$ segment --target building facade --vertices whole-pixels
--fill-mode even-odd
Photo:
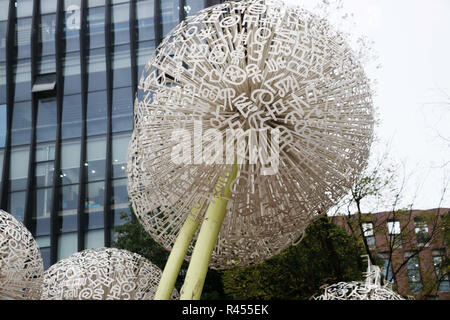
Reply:
[[[383,212],[372,214],[363,214],[359,219],[357,215],[333,217],[333,221],[346,229],[348,233],[358,234],[363,237],[372,256],[382,269],[382,273],[385,279],[393,284],[398,292],[404,296],[413,296],[419,299],[433,299],[450,300],[449,259],[448,243],[450,239],[449,229],[450,209],[439,208],[428,210],[402,210],[391,212]]]
[[[70,254],[89,248],[111,246],[114,236],[114,226],[124,223],[119,214],[129,209],[126,185],[126,166],[127,148],[133,127],[133,104],[140,76],[144,66],[164,36],[184,18],[221,1],[187,0],[0,0],[0,207],[22,221],[31,232],[40,246],[46,268]]]

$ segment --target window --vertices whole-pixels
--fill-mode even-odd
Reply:
[[[42,56],[46,55],[55,54],[55,41],[56,19],[56,14],[48,14],[42,15],[40,17],[41,20],[39,26],[38,40],[40,45],[41,53]],[[47,3],[53,1],[41,1],[41,3]],[[41,13],[43,13],[42,10],[43,9],[41,6]]]
[[[81,95],[77,94],[78,95],[64,95],[63,99],[62,116],[62,122],[61,126],[62,134],[62,139],[74,138],[81,137],[82,113],[81,99]]]
[[[56,120],[57,113],[56,102],[56,98],[51,98],[47,99],[39,99],[38,102],[37,123],[36,126],[36,142],[52,141],[56,139],[56,128],[57,118]]]
[[[88,77],[88,90],[89,92],[101,90],[106,90],[106,69],[105,50],[103,47],[98,49],[90,50],[87,63]],[[106,99],[105,102],[106,105]]]
[[[136,23],[137,29],[136,27],[137,37],[138,41],[148,40],[152,40],[155,38],[154,29],[154,0],[141,0],[136,3]]]
[[[112,131],[114,132],[129,131],[133,130],[133,108],[132,91],[131,87],[122,88],[114,89],[113,93],[112,110]]]
[[[104,232],[103,228],[98,230],[90,230],[85,233],[85,249],[98,248],[104,247],[105,246],[104,241]]]
[[[112,60],[112,67],[114,71],[113,74],[113,87],[115,88],[129,86],[131,82],[131,71],[130,44],[125,45],[115,46],[113,51]]]
[[[390,245],[394,248],[402,248],[401,229],[400,222],[398,221],[388,221],[387,224],[388,228]]]
[[[177,0],[168,0],[166,1],[162,1],[161,4],[161,16],[163,36],[166,36],[179,22],[179,10],[178,12],[179,1]]]
[[[124,135],[116,135],[112,137],[112,150],[113,172],[113,178],[126,177],[127,155],[128,146],[131,136],[128,134]]]
[[[65,8],[64,31],[64,36],[63,36],[66,40],[66,50],[67,52],[79,50],[79,41],[80,19],[81,18],[80,11],[80,0],[65,0],[64,3]]]
[[[30,143],[31,126],[31,101],[27,101],[14,104],[13,113],[12,125],[11,136],[11,143],[14,147],[14,145],[21,145]]]
[[[6,137],[7,117],[7,108],[5,104],[1,105],[0,106],[0,149],[5,147],[6,141]]]
[[[450,282],[449,275],[443,273],[444,266],[444,262],[446,258],[445,254],[445,250],[433,250],[432,255],[434,269],[438,282],[438,291],[443,292],[450,292]]]
[[[17,19],[16,27],[15,32],[15,45],[17,48],[17,58],[19,59],[26,58],[30,58],[31,49],[30,45],[31,41],[32,19],[31,16],[26,18],[21,18]]]
[[[80,160],[81,144],[80,140],[75,140],[73,141],[66,141],[61,144],[61,184],[64,185],[77,184],[79,181],[79,166]]]
[[[371,223],[362,223],[362,226],[363,234],[369,247],[371,248],[375,248],[375,239],[373,227],[373,223],[369,222]]]
[[[414,221],[416,238],[419,245],[423,245],[427,244],[430,239],[428,231],[428,226],[426,220],[419,218],[415,218]]]
[[[420,269],[419,258],[417,253],[413,252],[406,252],[405,255],[405,259],[408,259],[407,264],[407,272],[410,289],[411,293],[416,294],[417,294],[421,291],[422,287]]]
[[[104,209],[104,201],[105,185],[104,181],[100,181],[86,184],[85,205],[85,215],[87,222],[86,229],[95,229],[104,227],[104,217],[103,213]]]
[[[13,148],[11,151],[11,157],[10,164],[11,162],[10,170],[9,175],[10,173],[10,191],[15,191],[26,190],[27,186],[28,169],[29,159],[29,146],[18,148]]]
[[[58,243],[57,260],[60,260],[69,256],[74,253],[78,252],[77,243],[77,233],[64,233],[59,235],[58,239]]]
[[[38,245],[40,249],[41,254],[43,261],[44,266],[44,270],[48,269],[51,266],[50,261],[50,237],[48,236],[38,236],[40,237],[36,237],[36,242]]]
[[[25,200],[26,196],[26,192],[25,191],[21,191],[19,192],[14,192],[10,193],[9,197],[8,212],[9,213],[19,221],[23,222],[24,218],[24,212],[25,208],[24,207],[26,202]]]
[[[203,9],[203,2],[195,0],[186,0],[186,4],[184,8],[187,17],[188,16],[195,15],[196,13],[202,9]]]
[[[128,43],[130,39],[129,38],[130,34],[129,29],[129,3],[121,3],[123,4],[112,5],[112,28],[114,35],[114,43],[115,45],[124,43]]]
[[[30,59],[17,60],[17,64],[13,67],[14,71],[15,91],[15,98],[14,96],[15,101],[20,101],[31,100],[31,63]]]
[[[105,47],[105,33],[104,35],[105,29],[105,6],[91,8],[91,3],[93,1],[89,1],[89,7],[90,7],[87,11],[87,31],[89,35],[89,47],[92,48]],[[103,6],[105,1],[102,1]]]
[[[379,257],[381,260],[382,264],[381,273],[383,277],[387,282],[391,282],[392,283],[394,282],[393,275],[393,270],[392,261],[390,261],[388,253],[383,253],[379,255]]]
[[[106,91],[100,91],[96,92],[89,92],[87,99],[87,136],[102,134],[106,134],[107,124],[106,120],[107,118],[107,108]]]
[[[54,73],[51,73],[47,74],[42,74],[37,76],[32,88],[32,92],[34,93],[38,93],[42,96],[55,96],[56,94],[55,87],[56,89],[56,74]]]
[[[99,137],[101,138],[90,139],[87,141],[86,152],[86,163],[83,165],[86,171],[86,175],[89,181],[96,181],[105,179],[106,155],[106,137]]]
[[[63,61],[64,88],[64,94],[72,94],[81,92],[81,78],[80,59],[80,55],[78,51],[73,53],[69,53],[65,54]]]

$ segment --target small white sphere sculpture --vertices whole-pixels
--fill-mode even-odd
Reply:
[[[162,271],[156,266],[138,254],[115,248],[95,248],[76,253],[54,264],[45,272],[44,277],[42,299],[47,300],[149,300],[153,299]],[[178,297],[178,292],[174,289],[172,296],[173,300]]]
[[[366,277],[364,282],[352,281],[354,282],[341,282],[328,286],[323,287],[324,293],[318,296],[314,296],[310,299],[317,300],[405,300],[402,296],[392,290],[389,283],[385,285],[381,285],[381,271],[379,267],[371,264],[367,255],[368,263],[368,268],[365,277]]]
[[[39,299],[41,294],[41,288],[44,271],[43,262],[39,248],[32,235],[24,225],[7,212],[0,210],[0,299],[10,300]]]
[[[135,103],[135,126],[128,154],[128,190],[134,211],[147,232],[166,249],[170,250],[186,217],[191,214],[197,219],[203,218],[211,198],[217,193],[217,180],[228,173],[232,164],[237,162],[238,175],[231,187],[232,195],[210,266],[219,269],[258,263],[275,255],[299,239],[305,229],[319,214],[323,214],[345,194],[354,178],[366,164],[372,139],[374,120],[371,93],[364,71],[341,34],[333,30],[327,22],[298,7],[288,7],[277,1],[231,1],[202,10],[173,29],[156,50],[156,54],[147,64],[140,82],[138,98]],[[253,148],[259,142],[259,146],[267,146],[255,152]]]

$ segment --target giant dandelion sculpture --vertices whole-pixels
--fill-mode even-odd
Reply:
[[[323,292],[321,295],[313,296],[311,300],[405,300],[402,296],[392,290],[389,283],[385,285],[381,285],[381,272],[380,267],[371,264],[368,256],[366,256],[368,261],[368,267],[365,276],[365,281],[341,282],[328,286],[323,286]]]
[[[10,214],[0,209],[0,300],[24,300],[39,299],[41,294],[41,288],[44,271],[43,262],[39,248],[32,235],[21,222],[17,220]]]
[[[44,274],[42,300],[152,300],[162,273],[159,268],[138,254],[114,248],[95,248],[76,253],[52,265]],[[171,295],[173,299],[178,298],[178,292],[174,289]]]
[[[345,194],[354,178],[366,164],[372,139],[374,119],[370,87],[363,69],[343,37],[324,20],[299,7],[287,7],[281,1],[231,1],[205,9],[183,21],[168,34],[147,64],[140,81],[138,97],[135,103],[135,126],[128,154],[128,190],[133,208],[141,224],[154,239],[171,252],[156,297],[168,298],[184,257],[191,260],[181,295],[182,299],[199,298],[207,267],[222,269],[258,263],[273,256],[300,239],[306,227]]]

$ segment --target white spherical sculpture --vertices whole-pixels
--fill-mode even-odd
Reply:
[[[161,270],[142,256],[128,251],[114,248],[94,248],[73,254],[67,258],[61,260],[49,268],[44,275],[42,299],[47,300],[152,300],[161,275]],[[174,289],[172,296],[173,300],[178,297],[178,292]]]
[[[39,248],[32,235],[24,225],[7,212],[0,210],[0,299],[10,300],[39,299],[41,294],[41,287],[44,271],[43,262]]]
[[[128,190],[134,211],[147,232],[166,249],[170,250],[187,215],[202,219],[212,197],[223,190],[217,190],[217,179],[228,174],[233,163],[238,163],[238,176],[231,186],[232,193],[218,241],[211,258],[211,267],[220,269],[257,263],[274,256],[300,238],[304,230],[319,214],[323,214],[345,194],[354,178],[366,164],[372,139],[374,121],[371,93],[364,71],[342,36],[325,21],[298,7],[287,7],[279,1],[230,1],[201,11],[174,28],[163,41],[147,64],[140,81],[138,97],[135,103],[135,126],[128,154]]]

